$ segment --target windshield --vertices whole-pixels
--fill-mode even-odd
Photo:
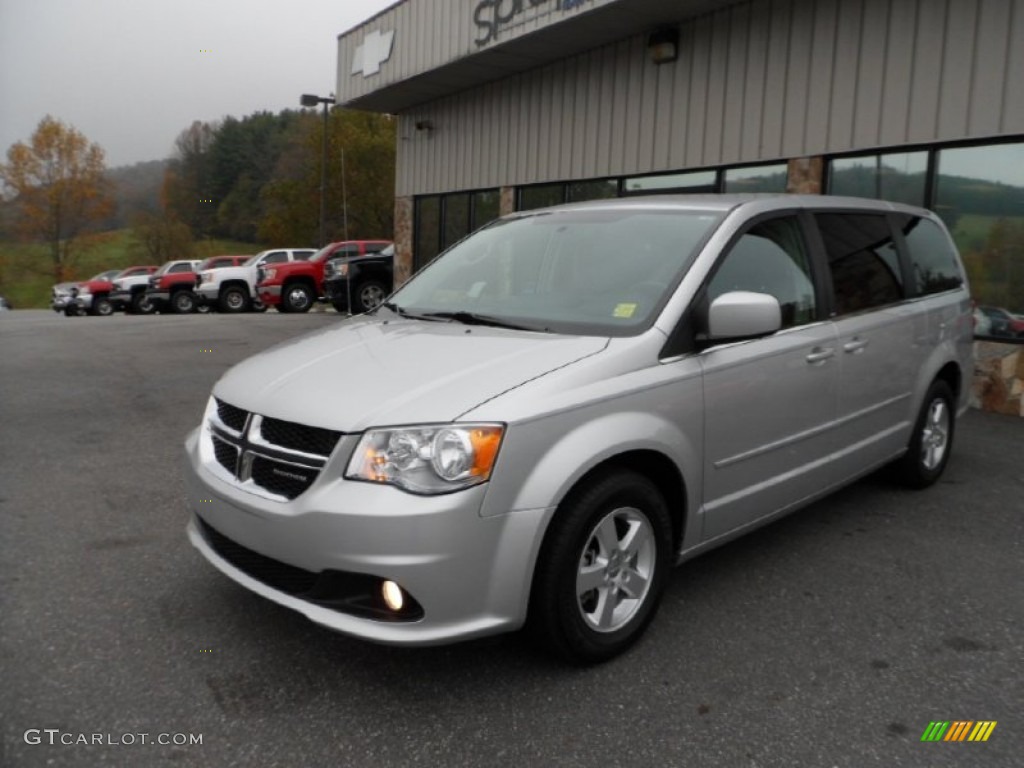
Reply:
[[[690,263],[698,246],[723,217],[719,211],[620,209],[552,211],[498,221],[466,239],[443,254],[394,295],[388,306],[411,315],[429,315],[436,313],[463,321],[469,314],[527,328],[562,333],[621,336],[634,335],[649,327]]]
[[[90,278],[89,281],[110,281],[122,271],[120,270],[107,270],[96,275]]]

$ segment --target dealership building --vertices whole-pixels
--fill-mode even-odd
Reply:
[[[1024,0],[401,0],[338,38],[337,102],[345,107],[394,114],[398,123],[395,222],[398,279],[409,276],[443,249],[500,214],[566,202],[614,197],[681,192],[800,192],[878,197],[928,207],[942,215],[961,248],[977,302],[992,312],[980,321],[999,341],[1011,341],[1010,321],[996,310],[1024,313]],[[1020,383],[1024,376],[1024,347],[992,344],[1003,391],[975,393],[995,409],[1021,413]]]

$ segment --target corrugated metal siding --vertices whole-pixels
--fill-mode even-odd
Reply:
[[[474,20],[474,12],[479,0],[410,0],[383,11],[368,22],[338,37],[338,99],[343,102],[366,94],[384,85],[399,82],[451,62],[477,53],[482,48],[475,43],[479,32]],[[587,0],[575,9],[559,10],[552,0],[548,0],[549,6],[539,9],[552,11],[523,23],[516,20],[501,29],[499,40],[503,43],[560,23],[571,24],[573,18],[622,0]],[[395,30],[394,46],[391,58],[381,66],[381,72],[365,79],[361,74],[351,75],[353,55],[368,33]],[[535,10],[525,1],[523,16],[528,18]],[[510,6],[508,0],[503,0],[502,13],[508,13]],[[493,41],[483,48],[492,47],[499,41]]]
[[[753,0],[693,20],[681,27],[680,60],[659,67],[649,62],[644,36],[636,36],[514,77],[435,102],[400,118],[398,195],[406,195],[753,162],[887,146],[1024,133],[1024,0]],[[432,132],[415,131],[413,124],[428,119],[436,127]]]

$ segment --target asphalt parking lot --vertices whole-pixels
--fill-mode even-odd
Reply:
[[[802,766],[1019,766],[1024,752],[1024,420],[972,411],[960,424],[954,455],[942,483],[926,492],[905,492],[876,476],[676,570],[659,615],[643,641],[622,659],[591,669],[568,668],[537,653],[517,635],[428,650],[379,647],[332,633],[237,586],[200,558],[185,537],[181,443],[198,420],[214,381],[232,364],[284,338],[340,321],[335,314],[65,318],[45,310],[0,313],[0,766],[713,766],[755,768]],[[993,720],[999,723],[986,743],[921,743],[921,734],[935,720]],[[195,737],[202,744],[142,743],[141,734]]]

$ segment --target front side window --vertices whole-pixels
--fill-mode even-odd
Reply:
[[[901,300],[904,296],[898,253],[887,216],[874,214],[820,213],[815,216],[825,247],[831,273],[835,314],[844,315],[890,304]]]
[[[749,291],[773,295],[780,303],[782,328],[808,323],[816,319],[816,303],[808,253],[800,224],[796,217],[786,216],[758,223],[741,235],[721,261],[708,285],[707,296],[709,303],[723,294],[732,291]]]
[[[404,286],[392,299],[395,308],[416,316],[495,320],[533,330],[590,335],[633,336],[650,326],[693,257],[695,249],[721,219],[719,211],[631,210],[557,211],[500,220],[474,234],[444,254]]]
[[[170,273],[179,273],[188,272],[192,271],[192,265],[188,263],[180,263],[172,266],[168,271]]]
[[[266,256],[262,263],[265,264],[269,264],[282,263],[287,261],[288,257],[286,252],[275,252]]]

